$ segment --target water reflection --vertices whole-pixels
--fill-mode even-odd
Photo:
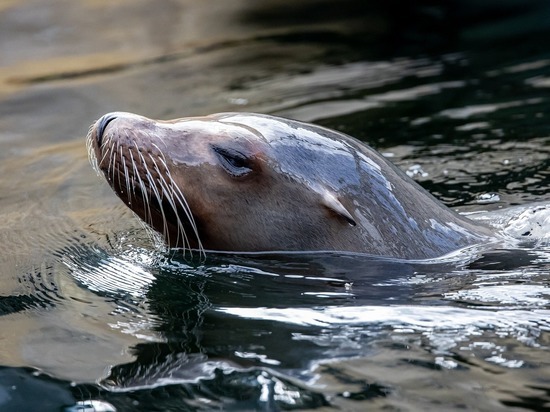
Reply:
[[[428,338],[430,352],[443,356],[438,362],[443,362],[459,345],[489,333],[535,343],[539,337],[535,329],[532,336],[525,332],[533,323],[544,329],[550,314],[545,285],[535,286],[549,260],[537,252],[526,252],[520,261],[516,251],[482,252],[478,257],[469,254],[438,262],[409,262],[354,255],[301,254],[248,257],[221,255],[198,265],[172,258],[147,268],[152,273],[143,277],[142,297],[125,309],[141,313],[134,321],[138,326],[126,326],[127,333],[143,334],[144,324],[156,331],[158,339],[133,347],[135,361],[112,369],[104,384],[111,388],[146,388],[213,378],[217,369],[229,373],[240,369],[277,367],[304,378],[310,365],[328,357],[367,356],[373,348],[368,343],[391,337],[395,332],[402,337],[419,334]],[[124,295],[125,273],[107,268],[110,260],[102,260],[95,268],[96,273],[81,272],[86,265],[72,265],[77,279],[88,277],[97,280],[93,288],[98,292],[120,297]],[[511,283],[519,266],[518,276],[527,284],[520,286]],[[497,364],[506,354],[506,347],[501,347]],[[122,261],[115,257],[111,262],[115,269]],[[114,291],[110,285],[118,281],[120,289]],[[472,343],[468,351],[477,351],[478,344]],[[88,259],[89,255],[82,253],[79,259]],[[508,265],[504,264],[506,256],[510,256]],[[121,311],[117,316],[129,317]],[[458,306],[447,306],[454,301]]]

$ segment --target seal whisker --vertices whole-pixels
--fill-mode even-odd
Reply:
[[[185,231],[183,224],[177,212],[177,208],[173,198],[169,191],[163,178],[160,179],[157,179],[160,185],[160,187],[166,199],[172,208],[176,217],[176,225],[177,229],[176,244],[179,244],[180,238],[181,237],[183,244],[183,248],[185,251],[186,245],[192,255],[190,243]]]
[[[111,155],[109,167],[110,174],[111,175],[107,177],[111,180],[111,184],[114,188],[115,180],[115,179],[118,174],[118,170],[117,159],[119,142],[116,143],[116,149],[114,143],[112,146],[110,150],[111,150]]]
[[[99,163],[99,164],[103,164],[106,158],[111,152],[111,148],[109,148],[110,150],[104,150],[103,156],[102,157]],[[95,171],[99,172],[99,169]],[[96,161],[97,163],[97,158]],[[109,167],[110,169],[110,164]]]
[[[89,161],[94,171],[99,174],[99,168],[98,164],[97,157],[94,150],[93,143],[92,132],[93,134],[94,125],[90,126],[90,127],[86,136],[86,147]]]
[[[131,203],[132,199],[132,195],[135,199],[135,188],[134,179],[132,179],[130,175],[129,170],[127,163],[128,158],[124,155],[122,155],[122,159],[124,168],[124,173],[127,195],[128,193],[128,198]],[[127,154],[128,152],[130,162],[134,163],[133,162],[133,156],[130,148],[125,147]],[[127,130],[125,134],[128,141],[129,141],[130,137]]]
[[[167,243],[170,244],[170,234],[168,230],[168,222],[166,216],[162,207],[162,198],[160,194],[152,176],[149,170],[145,168],[147,179],[154,194],[157,199],[163,222],[163,238],[167,239]]]
[[[113,137],[110,135],[106,137],[104,137],[102,145],[100,146],[100,150],[104,152],[111,150],[114,145],[113,142]]]
[[[145,184],[141,178],[140,178],[139,182],[142,193],[142,196],[144,204],[144,216],[143,220],[148,223],[152,225],[153,223],[153,218],[150,206],[150,202],[149,193],[147,192],[147,188]]]
[[[151,142],[152,145],[159,151],[160,155],[162,155],[164,158],[164,153],[160,148],[155,142]],[[165,148],[167,148],[167,144],[161,139],[157,139],[159,140],[164,144]]]
[[[178,212],[177,206],[173,194],[173,190],[171,191],[169,186],[164,178],[164,176],[154,158],[150,156],[158,175],[161,179],[157,179],[160,183],[163,191],[175,214],[177,222],[177,237],[176,242],[178,245],[180,236],[180,231],[184,244],[184,251],[185,248],[186,243],[191,254],[192,254],[190,241],[187,236],[186,232]],[[164,170],[171,181],[170,173],[167,167]],[[184,208],[184,211],[189,220],[189,214],[188,210]],[[162,163],[166,166],[165,162]]]
[[[126,158],[122,152],[121,150],[121,156],[120,154],[121,159],[122,169],[124,176],[124,180],[125,188],[129,203],[131,204],[132,200],[131,193],[130,181],[130,177],[128,172],[128,168],[126,164]]]
[[[178,185],[174,181],[165,160],[164,153],[161,158],[159,158],[167,172],[166,175],[170,183],[170,193],[173,193],[181,206],[182,209],[194,232],[198,245],[200,253],[204,255],[204,249],[202,245],[195,220],[192,214],[191,209],[186,199]],[[158,171],[158,167],[155,161],[154,163]],[[163,175],[159,173],[161,176]]]
[[[175,197],[181,206],[189,222],[197,240],[197,245],[199,250],[199,254],[206,257],[205,250],[200,239],[197,226],[187,201],[182,193],[179,188],[174,183],[173,179],[169,175],[171,185],[170,187],[173,191],[174,189]]]
[[[103,136],[102,142],[100,146],[100,149],[103,150],[108,146],[111,144],[111,136]]]
[[[117,141],[117,155],[118,155],[120,151],[120,162],[118,168],[117,178],[118,177],[119,190],[121,190],[122,186],[121,181],[121,172],[122,168],[120,167],[120,163],[125,163],[124,162],[123,154],[122,149],[122,145],[121,147]],[[116,161],[115,164],[116,165],[117,165]]]
[[[167,171],[168,169],[168,168],[166,164],[165,154],[164,153],[155,142],[151,142],[152,146],[154,146],[158,151],[159,158],[163,160],[163,163]],[[166,146],[166,143],[165,144]]]
[[[113,186],[115,180],[115,176],[116,156],[117,152],[114,147],[114,143],[110,149],[110,151],[111,155],[109,161],[109,165],[107,171],[107,178],[111,180]]]
[[[128,150],[129,155],[132,168],[132,173],[133,173],[135,177],[133,178],[131,179],[132,189],[132,193],[135,198],[136,196],[135,188],[136,186],[136,181],[135,176],[136,178],[138,176],[136,164],[132,153],[132,150]]]
[[[98,159],[93,146],[94,142],[90,134],[90,141],[89,139],[91,154],[90,152],[90,156],[95,160],[96,168],[94,168],[98,174],[101,170],[101,164],[102,166],[109,156],[109,163],[107,167],[105,172],[108,174],[110,172],[112,160],[112,154],[113,144],[111,138],[107,139],[108,143],[108,148],[106,145],[105,147],[101,146],[100,149],[100,153],[102,153],[101,159]]]
[[[142,198],[144,206],[144,220],[147,222],[152,224],[152,215],[150,207],[150,201],[148,192],[145,184],[141,177],[136,165],[134,165],[134,169],[135,175],[138,180],[139,184],[142,194]],[[142,165],[144,169],[147,169],[148,167],[147,163],[141,152],[140,152],[137,144],[134,140],[134,145],[136,148]]]

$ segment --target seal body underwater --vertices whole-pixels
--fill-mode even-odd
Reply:
[[[472,221],[451,211],[385,158],[367,145],[349,136],[320,126],[266,115],[247,113],[225,113],[166,121],[159,121],[128,113],[114,112],[104,116],[92,126],[88,135],[88,148],[95,168],[102,172],[117,195],[142,219],[161,234],[171,247],[241,252],[264,251],[346,251],[409,259],[437,257],[466,246],[487,241],[493,237],[493,230],[479,222]]]

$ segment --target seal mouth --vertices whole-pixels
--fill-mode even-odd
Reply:
[[[193,249],[198,249],[201,255],[205,253],[200,239],[196,223],[190,207],[182,191],[172,177],[164,154],[155,142],[154,136],[136,133],[136,128],[127,122],[126,118],[118,113],[105,115],[92,125],[88,133],[86,143],[91,164],[98,174],[103,174],[111,187],[122,201],[147,224],[162,234],[169,247],[183,248],[184,254],[188,249],[191,254]]]

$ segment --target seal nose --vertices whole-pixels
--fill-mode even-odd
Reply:
[[[104,133],[106,128],[109,123],[117,118],[118,117],[114,114],[107,114],[100,118],[98,122],[98,124],[96,136],[98,145],[101,146],[103,138]]]

